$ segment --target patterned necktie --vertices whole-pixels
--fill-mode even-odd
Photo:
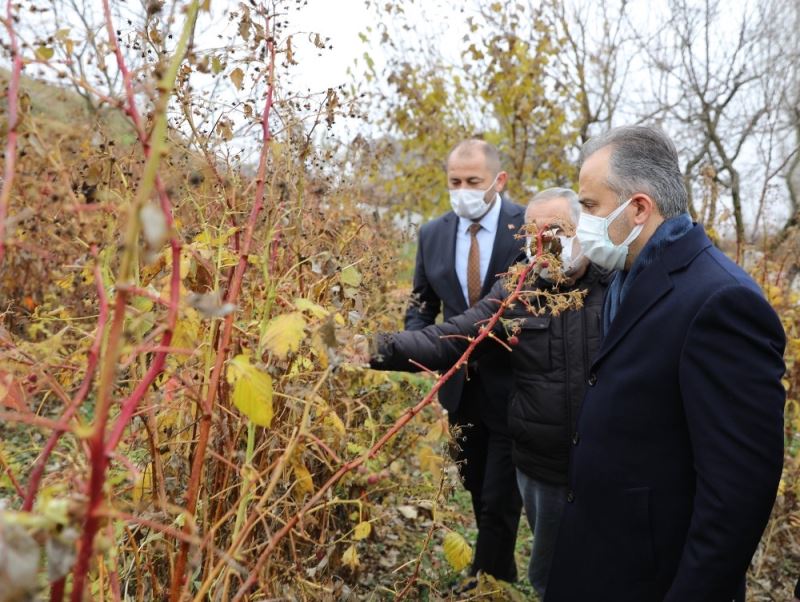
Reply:
[[[469,226],[469,231],[471,240],[468,258],[467,273],[467,288],[469,304],[471,307],[479,300],[481,288],[480,265],[480,252],[479,245],[476,234],[481,228],[480,223],[474,223]]]

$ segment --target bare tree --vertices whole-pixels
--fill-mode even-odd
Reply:
[[[570,3],[559,0],[550,0],[545,12],[553,29],[562,41],[563,51],[557,55],[558,72],[556,76],[560,85],[571,91],[576,96],[579,111],[577,122],[579,140],[582,144],[589,139],[591,130],[596,126],[605,129],[612,127],[614,118],[621,101],[630,66],[624,55],[626,43],[632,38],[626,27],[626,15],[628,0],[597,5],[581,1]]]
[[[711,173],[730,200],[739,260],[746,240],[744,200],[756,191],[755,226],[760,222],[769,185],[784,171],[788,158],[796,152],[786,148],[780,108],[786,89],[785,68],[792,62],[780,46],[771,42],[770,34],[781,9],[781,1],[763,0],[746,6],[736,21],[735,30],[729,33],[724,29],[731,21],[730,13],[723,15],[720,0],[670,0],[668,19],[659,33],[648,40],[639,38],[649,67],[656,78],[655,96],[647,113],[653,114],[678,130],[678,137],[689,154],[684,170],[692,215],[711,226],[720,218],[715,203],[705,203],[699,214],[694,199],[694,183]],[[762,167],[759,181],[743,186],[742,173],[751,157]]]

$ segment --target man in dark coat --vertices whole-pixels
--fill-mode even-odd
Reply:
[[[583,208],[577,238],[589,259],[609,269],[621,268],[608,290],[603,311],[604,339],[587,381],[588,387],[573,440],[568,499],[548,585],[546,602],[601,601],[626,602],[744,602],[744,577],[769,516],[780,479],[783,456],[783,412],[785,392],[781,383],[785,338],[780,321],[754,281],[710,242],[701,226],[692,223],[687,214],[687,198],[674,145],[659,129],[623,126],[589,141],[583,148],[579,195]]]
[[[529,580],[539,595],[544,595],[559,523],[566,502],[569,449],[591,361],[600,346],[601,306],[611,276],[586,262],[573,239],[559,236],[563,240],[561,258],[567,279],[558,287],[531,274],[525,297],[532,301],[538,291],[555,292],[587,291],[581,307],[553,315],[548,311],[542,315],[532,315],[521,300],[505,311],[492,333],[498,338],[514,344],[508,361],[513,372],[512,391],[509,406],[509,427],[513,441],[513,459],[527,517],[533,533],[533,546],[528,573]],[[418,331],[379,335],[371,366],[378,369],[417,370],[410,358],[430,369],[447,370],[458,360],[469,344],[468,338],[477,336],[480,328],[498,309],[499,303],[509,295],[506,283],[498,281],[486,297],[467,311],[444,322]],[[556,223],[577,223],[580,208],[576,193],[567,189],[557,188],[541,192],[533,198],[526,212],[526,222],[544,228]],[[481,358],[499,345],[494,340],[486,338],[473,352],[473,357]],[[510,320],[520,325],[515,340],[511,339],[506,325]]]
[[[514,238],[524,219],[524,208],[499,197],[508,177],[502,170],[497,150],[483,140],[466,140],[455,147],[448,157],[446,168],[452,211],[422,226],[419,233],[412,301],[405,317],[406,330],[418,330],[434,323],[440,311],[448,319],[463,312],[489,292],[498,274],[504,272],[521,257],[522,242]],[[511,441],[507,427],[507,408],[511,377],[504,351],[498,348],[454,377],[439,393],[439,400],[447,411],[450,423],[460,427],[458,462],[465,487],[470,492],[478,533],[471,575],[480,570],[500,579],[514,582],[517,574],[514,558],[514,548],[521,507],[511,457]]]

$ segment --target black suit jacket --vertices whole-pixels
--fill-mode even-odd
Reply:
[[[455,255],[456,237],[459,217],[451,211],[421,226],[419,234],[412,298],[405,316],[405,329],[419,330],[435,322],[438,314],[443,310],[445,320],[463,313],[468,308],[455,269]],[[506,352],[498,346],[498,350],[483,357],[452,377],[439,391],[439,401],[451,413],[458,410],[467,371],[478,369],[489,403],[484,414],[491,424],[502,430],[507,429],[507,403],[510,392],[511,373]],[[490,291],[499,274],[524,257],[524,240],[515,238],[524,222],[524,208],[503,198],[491,259],[481,291],[482,298]]]
[[[751,278],[710,243],[701,226],[695,226],[638,275],[612,322],[593,363],[573,443],[567,501],[546,594],[546,602],[570,602],[589,599],[599,602],[726,602],[743,599],[744,576],[770,514],[781,474],[783,455],[784,364],[782,359],[785,337],[780,320]]]

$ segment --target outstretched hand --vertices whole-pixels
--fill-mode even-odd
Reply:
[[[364,335],[356,334],[346,346],[343,350],[343,354],[347,362],[358,367],[369,367],[371,355],[370,350],[370,338]]]

